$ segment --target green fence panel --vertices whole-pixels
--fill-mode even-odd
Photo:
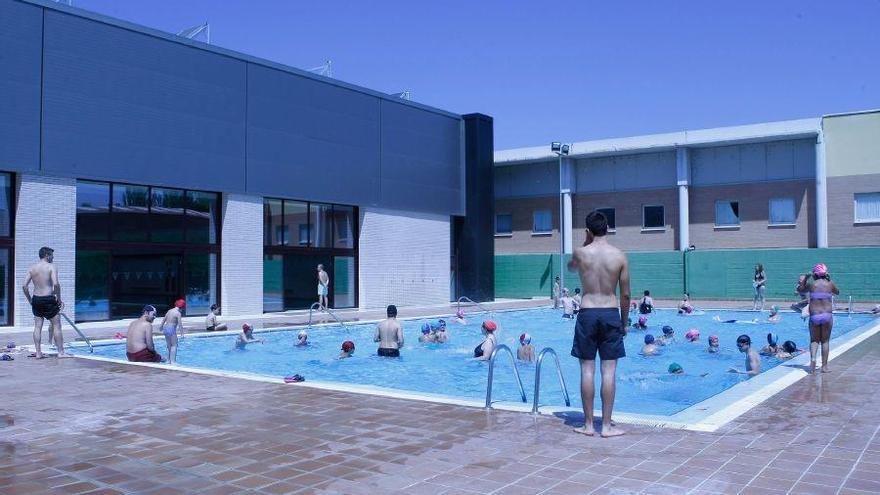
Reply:
[[[632,298],[637,299],[641,297],[644,290],[650,290],[652,296],[658,298],[679,298],[683,294],[684,286],[682,253],[675,251],[667,251],[663,252],[631,252],[627,254],[629,260]]]

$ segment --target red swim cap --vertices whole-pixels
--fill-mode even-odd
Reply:
[[[242,330],[247,331],[252,329],[251,325],[247,324],[249,323],[244,323],[242,326]]]
[[[175,307],[176,307],[180,309],[184,308],[186,305],[185,301],[183,299],[179,299],[174,303]]]
[[[344,341],[342,345],[342,350],[345,352],[350,352],[354,350],[355,348],[355,344],[351,341]]]
[[[482,324],[482,326],[485,330],[489,332],[493,332],[497,330],[497,325],[494,321],[490,320],[485,320]]]

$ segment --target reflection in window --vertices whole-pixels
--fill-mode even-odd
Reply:
[[[186,308],[186,313],[191,315],[208,314],[211,304],[217,302],[216,288],[217,284],[217,271],[216,254],[187,254],[186,259],[186,288],[185,292]]]
[[[336,256],[334,260],[333,272],[335,280],[331,280],[331,288],[333,293],[334,308],[345,308],[354,307],[355,303],[355,261],[354,257],[346,256]]]
[[[769,201],[769,225],[792,225],[796,224],[795,200],[791,198],[774,198]]]
[[[326,204],[310,203],[310,245],[314,247],[332,247],[332,239],[333,229],[331,211],[333,206]]]
[[[263,312],[270,312],[283,311],[284,307],[283,300],[283,259],[282,255],[264,255],[263,280]]]
[[[308,204],[304,202],[288,201],[284,201],[284,227],[285,238],[283,244],[290,246],[307,246],[309,241],[308,234]],[[287,237],[287,234],[296,235],[292,239]],[[302,227],[306,227],[305,233]]]
[[[77,249],[76,254],[75,284],[75,312],[77,321],[94,321],[110,319],[110,308],[108,278],[109,263],[110,257],[109,252],[83,249]]]
[[[665,215],[664,206],[660,205],[647,205],[643,207],[643,229],[665,229]]]
[[[0,325],[7,325],[11,324],[11,320],[9,312],[9,295],[6,290],[9,286],[10,269],[11,267],[10,250],[3,247],[0,251]]]
[[[102,183],[79,181],[77,185],[76,197],[77,207],[77,240],[107,240],[109,236],[109,219],[110,185],[106,183]]]
[[[354,248],[354,207],[346,206],[333,205],[334,225],[335,223],[334,244],[336,248]]]
[[[217,194],[192,191],[187,191],[187,198],[185,215],[186,221],[186,232],[187,242],[191,243],[206,244],[216,244],[216,226],[215,222],[217,215]]]
[[[264,245],[282,245],[284,232],[282,222],[282,200],[266,199],[264,202]]]
[[[111,218],[113,235],[113,240],[122,241],[146,241],[149,233],[147,228],[148,200],[148,187],[118,184],[114,184],[112,188],[112,214]]]
[[[152,188],[151,195],[151,238],[153,242],[176,243],[184,242],[184,230],[183,219],[185,202],[183,190],[175,189]]]

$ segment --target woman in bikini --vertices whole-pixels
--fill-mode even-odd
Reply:
[[[831,280],[826,265],[820,263],[814,266],[812,273],[812,278],[803,280],[799,289],[808,293],[809,305],[810,357],[811,355],[810,372],[814,372],[816,367],[816,357],[819,345],[821,344],[822,354],[822,373],[828,372],[828,360],[830,349],[829,342],[833,324],[832,309],[833,311],[832,296],[839,294],[839,290]]]

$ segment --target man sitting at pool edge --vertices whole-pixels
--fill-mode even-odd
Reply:
[[[141,316],[130,324],[127,331],[126,344],[126,354],[129,362],[162,362],[162,356],[155,351],[152,335],[152,324],[156,315],[156,308],[151,305],[146,305],[142,310]]]

